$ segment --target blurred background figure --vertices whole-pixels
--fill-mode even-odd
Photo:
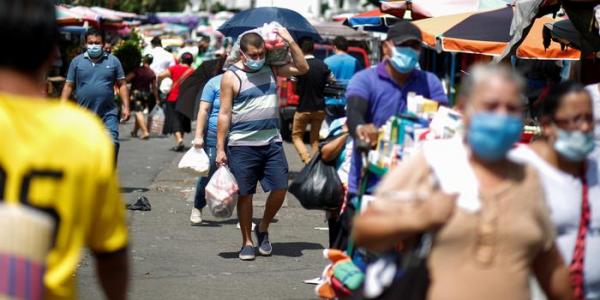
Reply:
[[[299,103],[295,113],[292,128],[292,141],[302,161],[307,164],[318,150],[319,138],[319,132],[325,116],[325,106],[323,93],[325,86],[328,81],[332,81],[331,76],[331,72],[325,63],[313,55],[314,51],[314,42],[311,38],[305,37],[299,40],[299,45],[309,66],[309,71],[305,74],[298,76],[296,89],[299,97]],[[309,153],[304,143],[304,135],[306,128],[310,123],[310,137],[311,153]]]
[[[346,38],[342,36],[338,36],[333,40],[334,54],[328,57],[324,61],[325,63],[331,71],[335,80],[337,80],[339,84],[346,85],[352,77],[359,69],[358,60],[349,54],[347,53],[349,44]],[[334,120],[345,116],[345,107],[346,103],[345,98],[339,99],[327,98],[326,101],[327,123],[329,124]]]
[[[43,99],[40,92],[45,84],[45,76],[54,59],[59,41],[59,35],[55,17],[54,1],[40,0],[0,0],[0,36],[14,45],[0,49],[0,136],[2,143],[0,155],[0,299],[78,299],[75,286],[78,281],[76,275],[83,247],[89,248],[95,261],[99,285],[106,299],[125,299],[128,285],[128,237],[125,214],[115,169],[113,146],[104,126],[98,116],[73,104]],[[101,39],[95,38],[91,44],[101,46]],[[92,53],[98,53],[94,45]]]
[[[573,299],[568,270],[555,243],[555,230],[549,215],[538,173],[531,167],[515,163],[507,158],[507,154],[522,133],[522,101],[523,79],[508,67],[496,65],[476,65],[463,83],[460,95],[466,136],[447,140],[433,141],[424,145],[423,151],[404,161],[384,178],[377,190],[376,199],[366,211],[355,219],[354,236],[358,245],[362,245],[373,251],[389,250],[409,237],[425,232],[434,233],[432,248],[427,260],[430,279],[427,295],[428,299],[456,300],[461,299],[529,299],[529,275],[534,273],[549,299]]]
[[[181,85],[194,71],[191,65],[193,61],[193,55],[190,53],[183,53],[178,64],[170,67],[158,76],[158,85],[164,78],[172,78],[173,84],[166,98],[166,116],[163,134],[174,134],[176,145],[170,149],[173,151],[180,152],[185,149],[183,138],[185,133],[189,133],[191,130],[191,122],[189,118],[176,110],[176,103],[178,98]]]
[[[156,35],[151,41],[151,49],[143,55],[151,54],[153,58],[153,61],[150,67],[154,72],[157,76],[161,74],[171,66],[175,65],[175,61],[173,55],[162,47],[162,42],[160,37]]]
[[[150,137],[147,124],[144,118],[144,112],[150,112],[155,106],[160,104],[160,99],[157,86],[157,77],[150,67],[153,61],[153,58],[151,54],[146,54],[142,60],[142,66],[139,66],[126,76],[126,80],[131,83],[131,87],[132,109],[135,115],[135,121],[131,136],[136,138],[138,135],[138,129],[142,131],[141,139],[147,139]]]
[[[522,146],[510,153],[513,159],[529,163],[535,167],[540,174],[546,193],[546,200],[550,208],[552,220],[558,234],[556,240],[562,254],[569,266],[572,285],[576,293],[576,299],[600,299],[600,236],[596,233],[600,232],[600,186],[599,179],[600,167],[597,155],[590,155],[595,147],[593,105],[589,94],[581,83],[565,82],[553,87],[542,108],[541,118],[543,139],[532,143],[529,147]]]

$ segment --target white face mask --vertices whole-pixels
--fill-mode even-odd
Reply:
[[[593,151],[595,146],[594,135],[593,133],[584,133],[578,130],[572,131],[567,131],[556,127],[558,134],[558,136],[553,146],[556,151],[561,155],[571,161],[582,161],[586,159],[589,154]]]

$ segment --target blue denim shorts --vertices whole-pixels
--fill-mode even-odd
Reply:
[[[265,146],[232,146],[228,147],[228,165],[231,171],[234,175],[237,181],[239,189],[239,194],[242,196],[256,193],[257,183],[260,181],[263,191],[267,192],[279,189],[287,189],[288,185],[288,166],[282,143],[272,143]]]

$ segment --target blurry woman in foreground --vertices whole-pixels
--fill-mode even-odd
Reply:
[[[406,160],[384,178],[369,209],[355,220],[354,235],[357,244],[373,251],[387,250],[404,240],[424,231],[435,232],[432,250],[427,260],[431,280],[427,298],[435,300],[480,300],[529,299],[529,274],[534,273],[549,299],[573,299],[568,279],[568,271],[554,243],[554,229],[547,210],[541,185],[536,170],[510,161],[506,157],[513,144],[519,140],[522,128],[521,113],[522,79],[507,67],[494,65],[480,65],[473,68],[469,77],[464,80],[461,92],[461,99],[466,135],[448,140],[432,141],[424,146],[423,151]]]
[[[522,146],[511,152],[510,157],[516,160],[529,163],[539,171],[545,188],[547,202],[551,211],[551,216],[557,231],[557,244],[569,267],[572,285],[577,299],[595,300],[600,298],[600,188],[599,177],[600,169],[597,155],[590,155],[594,148],[594,119],[592,101],[584,86],[578,83],[567,82],[559,85],[552,90],[542,109],[543,140],[535,142],[528,147]]]

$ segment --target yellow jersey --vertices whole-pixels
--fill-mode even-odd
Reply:
[[[110,253],[124,249],[128,242],[125,213],[114,165],[113,145],[104,126],[96,116],[72,104],[18,96],[0,93],[0,299],[72,299],[76,297],[74,276],[82,248],[86,246],[96,253]]]

